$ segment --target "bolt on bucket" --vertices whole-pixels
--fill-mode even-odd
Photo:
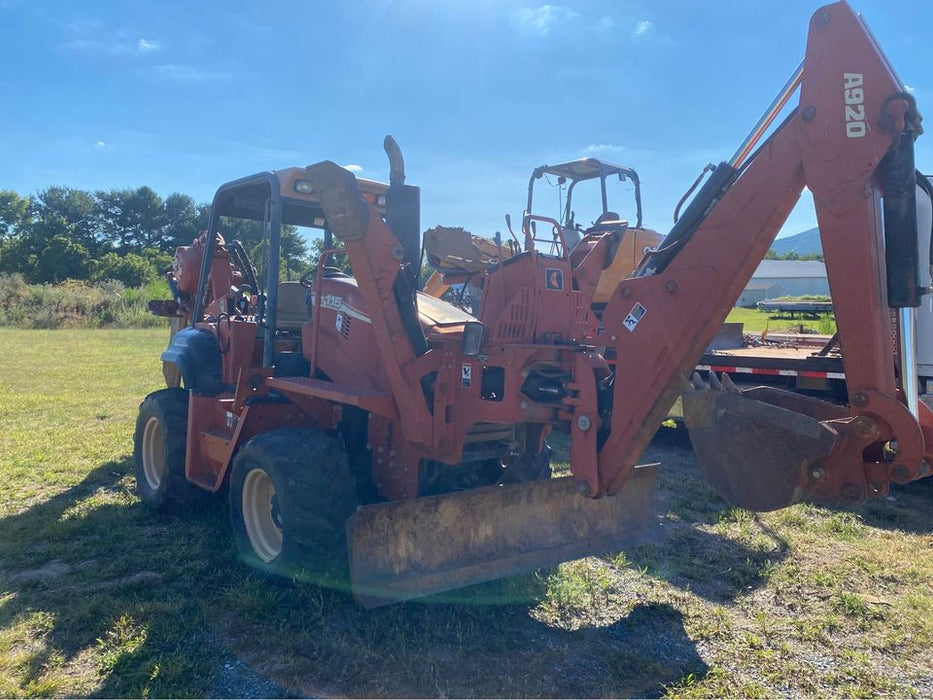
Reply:
[[[741,392],[724,373],[721,382],[712,371],[707,384],[695,372],[692,389],[682,394],[684,419],[698,460],[708,481],[720,496],[735,506],[761,512],[775,510],[805,501],[823,501],[821,483],[827,477],[823,464],[836,448],[839,434],[824,422],[848,416],[845,407],[763,386]]]

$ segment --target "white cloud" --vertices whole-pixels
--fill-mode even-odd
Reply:
[[[201,69],[193,66],[181,64],[163,64],[152,67],[153,72],[157,78],[178,82],[194,83],[224,81],[231,77],[229,73],[218,71]]]
[[[640,37],[645,35],[652,29],[653,23],[649,20],[640,20],[636,22],[633,32],[633,37]]]
[[[365,169],[363,167],[357,164],[347,164],[342,166],[345,169],[351,172],[361,172]]]
[[[60,47],[66,51],[81,52],[108,53],[108,46],[103,42],[98,40],[81,38],[67,42]]]
[[[127,42],[123,37],[123,31],[103,37],[78,37],[61,45],[61,49],[71,52],[89,53],[93,54],[126,56],[135,54],[139,55],[151,53],[161,50],[161,46],[159,42],[152,40],[140,39],[134,44]]]
[[[108,145],[106,143],[100,140],[98,140],[95,144],[96,149],[97,148],[104,148]]]
[[[913,94],[915,91],[915,87],[911,85],[906,85],[905,83],[904,87],[907,92]]]
[[[81,19],[69,23],[65,28],[71,33],[77,35],[86,35],[100,32],[104,29],[104,25],[102,21],[98,19]]]
[[[520,8],[513,13],[513,19],[518,29],[524,33],[540,37],[547,37],[553,29],[577,17],[577,12],[569,8],[557,5],[544,5],[536,8]]]
[[[618,153],[627,149],[623,146],[621,146],[610,144],[589,144],[585,150],[590,153]]]
[[[150,53],[161,50],[161,43],[154,39],[140,38],[134,41],[130,33],[123,29],[115,29],[108,27],[102,22],[96,19],[75,21],[63,28],[71,38],[59,46],[64,51],[103,55],[117,55],[122,56],[137,55]]]
[[[612,17],[607,15],[600,18],[596,25],[596,32],[603,34],[610,32],[615,26],[615,22]]]

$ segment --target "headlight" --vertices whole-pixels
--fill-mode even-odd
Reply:
[[[464,326],[461,348],[462,355],[466,357],[473,357],[480,353],[484,335],[484,327],[482,323],[478,322],[467,322]]]

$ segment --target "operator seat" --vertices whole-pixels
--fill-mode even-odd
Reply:
[[[278,283],[278,292],[276,326],[276,330],[296,331],[300,332],[302,325],[311,319],[307,302],[308,290],[297,281],[284,281]]]
[[[628,221],[621,219],[617,212],[607,211],[599,216],[591,227],[586,232],[591,233],[618,230],[625,230],[628,226]]]
[[[580,232],[573,228],[569,227],[561,227],[563,236],[569,252],[576,248],[581,241],[581,236]]]

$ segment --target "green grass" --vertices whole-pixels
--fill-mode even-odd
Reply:
[[[898,491],[895,500],[839,511],[803,506],[761,516],[727,506],[705,485],[682,449],[653,447],[650,456],[664,462],[657,499],[665,536],[656,542],[421,601],[364,612],[344,593],[303,583],[276,586],[236,562],[222,500],[202,513],[181,517],[161,517],[139,503],[132,476],[131,434],[141,396],[162,385],[158,355],[168,338],[165,329],[34,331],[0,329],[4,358],[0,373],[0,697],[92,696],[109,697],[332,695],[381,697],[610,696],[736,697],[811,696],[928,696],[933,694],[933,519],[929,494]]]
[[[148,312],[147,302],[152,299],[171,299],[166,280],[156,280],[137,288],[127,288],[120,281],[109,280],[94,284],[86,281],[68,280],[58,284],[27,284],[20,274],[0,274],[0,325],[28,329],[89,328],[135,328],[168,327],[167,319],[155,316]]]
[[[827,315],[818,319],[808,319],[796,318],[792,320],[785,317],[778,317],[771,313],[753,309],[734,307],[729,314],[725,322],[734,323],[744,323],[744,332],[754,332],[759,333],[767,328],[771,332],[799,332],[801,327],[815,333],[830,335],[835,332],[835,323],[831,317]]]
[[[166,330],[95,331],[21,331],[0,328],[0,345],[6,349],[0,383],[0,458],[4,487],[0,496],[0,565],[6,596],[0,606],[0,696],[96,694],[134,696],[208,693],[211,661],[203,656],[202,605],[184,594],[184,584],[221,559],[210,545],[210,515],[197,519],[187,527],[162,521],[140,507],[130,475],[131,437],[138,401],[162,382],[158,355],[167,340]]]

